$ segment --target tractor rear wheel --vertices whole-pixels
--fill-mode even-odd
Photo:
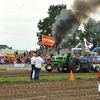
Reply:
[[[75,73],[77,73],[81,71],[81,63],[79,59],[78,58],[74,58],[70,60],[69,63],[69,69],[71,70]]]
[[[63,72],[64,70],[64,68],[62,64],[58,64],[57,67],[57,71],[59,72]]]

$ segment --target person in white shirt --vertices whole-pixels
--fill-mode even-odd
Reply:
[[[32,58],[31,59],[31,70],[30,79],[34,78],[35,69],[35,65],[34,61],[35,63],[36,54],[34,53]]]
[[[35,71],[34,80],[39,80],[40,73],[41,71],[41,67],[43,66],[44,62],[42,58],[41,59],[40,55],[39,53],[37,58],[36,56],[35,63]]]

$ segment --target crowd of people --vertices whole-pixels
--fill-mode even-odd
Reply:
[[[4,57],[0,57],[0,64],[13,64],[17,63],[24,64],[22,63],[27,64],[31,64],[31,59],[34,53],[35,53],[37,57],[39,53],[40,54],[41,54],[42,59],[43,57],[44,63],[45,64],[49,61],[51,56],[53,55],[49,54],[45,54],[45,52],[43,55],[41,51],[39,51],[35,52],[37,51],[30,52],[32,51],[28,52],[24,52],[23,54],[20,53],[19,55],[17,50],[14,55],[14,57],[8,57],[10,56]],[[90,53],[87,54],[83,56],[78,55],[80,54],[74,55],[76,58],[82,59],[80,58],[84,57],[97,57],[95,55],[91,55]],[[62,54],[59,54],[60,57]]]
[[[23,64],[31,64],[31,59],[35,52],[36,55],[37,57],[39,53],[40,54],[41,54],[42,59],[43,58],[45,64],[48,60],[49,58],[50,60],[51,55],[47,54],[42,54],[42,52],[41,51],[37,51],[36,53],[36,51],[30,52],[32,51],[28,52],[24,52],[23,54],[20,53],[19,55],[18,52],[17,50],[14,55],[14,57],[9,57],[9,55],[6,57],[2,57],[4,56],[0,57],[0,64],[15,64],[16,63],[21,64],[25,63]]]

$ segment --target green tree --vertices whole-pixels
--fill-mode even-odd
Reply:
[[[98,23],[92,18],[91,18],[86,22],[88,23],[83,23],[83,24],[85,31],[84,30],[85,36],[84,37],[89,41],[87,42],[93,43],[94,46],[92,47],[93,49],[96,45],[96,41],[95,43],[94,38],[97,42],[97,39],[95,35],[96,33],[95,34],[96,31],[95,30],[96,26],[94,26]]]
[[[92,46],[91,50],[98,46],[100,46],[98,43],[100,42],[98,42],[100,39],[100,21],[97,21],[91,18],[85,23],[83,23],[84,30],[78,29],[77,29],[76,33],[82,43],[84,38],[85,37],[88,41],[89,42],[93,44],[93,48]]]
[[[85,31],[80,30],[76,30],[76,33],[81,43],[82,53],[82,55],[85,55],[86,53],[84,46],[84,41],[83,40],[86,35]]]
[[[86,37],[89,42],[93,44],[93,45],[92,49],[96,47],[97,47],[97,43],[100,39],[100,21],[95,21],[95,20],[91,18],[87,21],[89,22],[83,24],[84,26]],[[99,46],[99,45],[98,44],[98,46]]]
[[[99,26],[99,22],[97,22],[93,19],[91,18],[85,23],[83,23],[84,30],[80,29],[78,29],[77,28],[76,33],[79,38],[81,42],[82,41],[84,40],[84,36],[88,41],[88,42],[93,43],[94,46],[92,48],[96,47],[96,42],[98,38],[97,33],[100,31],[97,30],[97,26]]]
[[[39,31],[40,32],[36,32],[38,38],[38,42],[36,43],[41,47],[39,48],[43,47],[41,48],[45,47],[42,45],[42,34],[49,36],[53,37],[52,36],[52,26],[53,24],[56,20],[56,16],[60,14],[60,12],[62,9],[66,9],[66,5],[61,4],[63,5],[58,5],[54,6],[56,5],[51,5],[48,10],[48,15],[50,16],[43,19],[44,20],[39,20],[39,22],[37,26]]]

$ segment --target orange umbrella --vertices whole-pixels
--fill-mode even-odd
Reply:
[[[0,53],[0,57],[7,57],[8,55],[4,53]]]

